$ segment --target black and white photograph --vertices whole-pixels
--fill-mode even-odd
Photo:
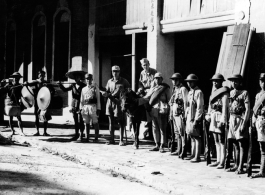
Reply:
[[[0,0],[0,195],[7,195],[214,195],[265,195],[265,0]]]

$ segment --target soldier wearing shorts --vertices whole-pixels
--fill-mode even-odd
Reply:
[[[248,131],[247,124],[249,119],[250,111],[250,102],[249,95],[247,91],[242,89],[243,76],[236,74],[231,77],[227,79],[231,81],[231,85],[233,89],[230,91],[229,104],[229,111],[230,115],[229,122],[229,130],[227,138],[227,154],[225,162],[225,167],[226,171],[230,172],[234,172],[237,174],[244,174],[243,167],[244,161],[244,156],[246,151],[246,147],[248,135]],[[234,166],[230,169],[230,160],[232,157],[233,149],[233,145],[235,148],[235,162]]]
[[[85,78],[87,85],[82,89],[80,101],[80,108],[83,119],[86,125],[87,139],[87,141],[89,141],[90,129],[90,120],[91,122],[91,119],[95,129],[95,137],[94,142],[98,142],[99,130],[98,118],[100,113],[101,108],[100,99],[100,94],[99,89],[96,85],[92,83],[93,79],[93,75],[86,73]]]

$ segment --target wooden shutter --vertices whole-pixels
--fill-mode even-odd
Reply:
[[[228,31],[224,33],[221,47],[217,66],[216,73],[221,73],[226,78],[232,75],[233,74],[241,74],[242,72],[242,67],[248,41],[248,37],[250,30],[250,24],[239,24],[241,25],[232,26],[228,27]],[[227,82],[224,84],[227,85]]]

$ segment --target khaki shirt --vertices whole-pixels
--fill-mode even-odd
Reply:
[[[197,85],[195,88],[190,90],[188,94],[188,107],[186,111],[186,114],[187,122],[193,121],[197,121],[201,119],[204,109],[204,96],[201,90],[200,90]]]
[[[101,110],[100,96],[100,92],[98,87],[93,84],[89,86],[86,86],[82,89],[80,101],[80,109],[82,109],[85,104],[84,103],[86,99],[88,99],[95,94],[96,95],[97,103],[96,105],[97,109],[97,110]],[[95,92],[94,91],[95,89]]]
[[[130,88],[130,86],[129,82],[125,79],[121,77],[119,77],[119,79],[115,81],[114,78],[109,79],[106,86],[106,91],[111,93],[112,96],[119,97],[121,89],[122,90],[128,88]]]
[[[146,90],[147,89],[146,93],[148,90],[149,89],[155,84],[153,82],[155,73],[157,73],[157,71],[155,69],[151,68],[150,67],[148,72],[147,72],[144,70],[141,72],[139,82],[139,87],[143,87]]]

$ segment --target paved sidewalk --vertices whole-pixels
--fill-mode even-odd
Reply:
[[[153,146],[153,142],[141,141],[139,150],[134,150],[131,146],[133,141],[128,139],[128,145],[123,147],[118,146],[118,131],[116,131],[117,138],[116,145],[106,145],[104,144],[109,134],[107,130],[100,130],[101,136],[98,143],[92,143],[94,131],[90,131],[92,135],[89,143],[79,141],[71,142],[70,139],[74,132],[73,127],[73,122],[71,114],[66,110],[64,110],[64,117],[54,116],[50,122],[48,128],[48,132],[52,135],[49,137],[40,136],[36,137],[32,136],[35,132],[34,125],[34,117],[29,109],[22,117],[25,126],[24,131],[27,137],[17,136],[12,136],[16,141],[29,143],[34,147],[59,155],[68,160],[73,160],[85,165],[90,166],[104,170],[111,170],[130,178],[134,178],[143,183],[166,193],[175,194],[264,194],[265,190],[264,179],[249,179],[246,174],[240,175],[233,173],[228,173],[223,170],[218,170],[214,168],[207,167],[205,162],[198,163],[193,164],[188,161],[182,160],[174,156],[170,156],[169,152],[163,153],[147,151]],[[8,129],[2,128],[2,134],[6,135],[12,132]],[[256,167],[254,171],[258,171],[258,166],[254,166]],[[40,129],[41,134],[44,132]]]

